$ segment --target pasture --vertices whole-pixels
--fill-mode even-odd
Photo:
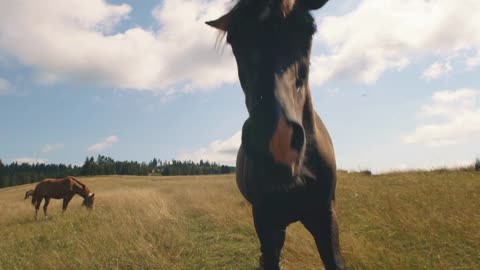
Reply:
[[[237,190],[233,175],[218,176],[162,177],[136,177],[114,176],[79,178],[96,193],[96,209],[93,213],[80,208],[81,198],[77,196],[72,200],[66,213],[61,215],[61,200],[52,200],[49,207],[50,218],[45,219],[42,211],[38,221],[34,221],[34,209],[29,200],[23,201],[24,193],[34,185],[19,186],[0,190],[0,269],[258,269],[259,244],[253,228],[250,208]],[[400,173],[372,176],[356,173],[339,172],[338,177],[336,209],[340,227],[341,248],[349,269],[480,269],[480,173],[466,171],[437,171]],[[294,224],[288,228],[286,241],[282,256],[283,269],[322,269],[313,239],[300,224]]]

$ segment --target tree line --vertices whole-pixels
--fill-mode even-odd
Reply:
[[[199,162],[175,160],[165,161],[155,158],[149,162],[127,161],[117,161],[107,156],[99,155],[96,159],[92,156],[86,158],[82,166],[59,164],[46,164],[40,163],[34,164],[13,162],[9,164],[4,164],[0,159],[0,188],[37,182],[46,178],[61,178],[69,175],[76,176],[117,175],[137,175],[141,176],[152,175],[162,175],[166,176],[177,175],[196,175],[219,174],[227,174],[235,172],[235,167],[223,165],[212,162],[200,160]]]

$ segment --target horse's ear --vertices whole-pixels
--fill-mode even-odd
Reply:
[[[210,21],[204,22],[208,25],[222,31],[227,32],[229,28],[230,24],[231,14],[231,12],[228,13],[217,19],[212,21]]]
[[[310,10],[315,10],[320,8],[324,6],[328,1],[329,0],[302,0],[305,6]]]

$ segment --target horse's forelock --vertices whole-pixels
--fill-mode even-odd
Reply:
[[[249,14],[256,16],[261,22],[267,18],[272,15],[277,15],[276,12],[279,12],[284,18],[288,16],[293,10],[297,0],[239,0],[229,12],[230,13],[234,13],[239,10],[249,11],[258,13],[256,14]]]
[[[258,5],[256,9],[259,10],[259,14],[257,14],[257,18],[261,20],[265,20],[267,18],[272,15],[280,15],[285,18],[292,12],[295,4],[298,0],[266,0],[262,1],[242,0],[238,3],[246,6],[255,4]],[[276,14],[278,12],[281,14]]]
[[[289,15],[291,13],[296,2],[296,0],[282,0],[281,3],[281,7],[280,7],[283,17],[285,17]]]

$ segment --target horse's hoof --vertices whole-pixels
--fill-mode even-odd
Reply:
[[[259,268],[257,269],[262,270],[271,270],[265,268],[265,264],[263,255],[262,254],[259,258]],[[285,267],[280,261],[280,266],[279,264],[278,268],[272,268],[275,269],[281,269],[279,270],[285,269]]]

